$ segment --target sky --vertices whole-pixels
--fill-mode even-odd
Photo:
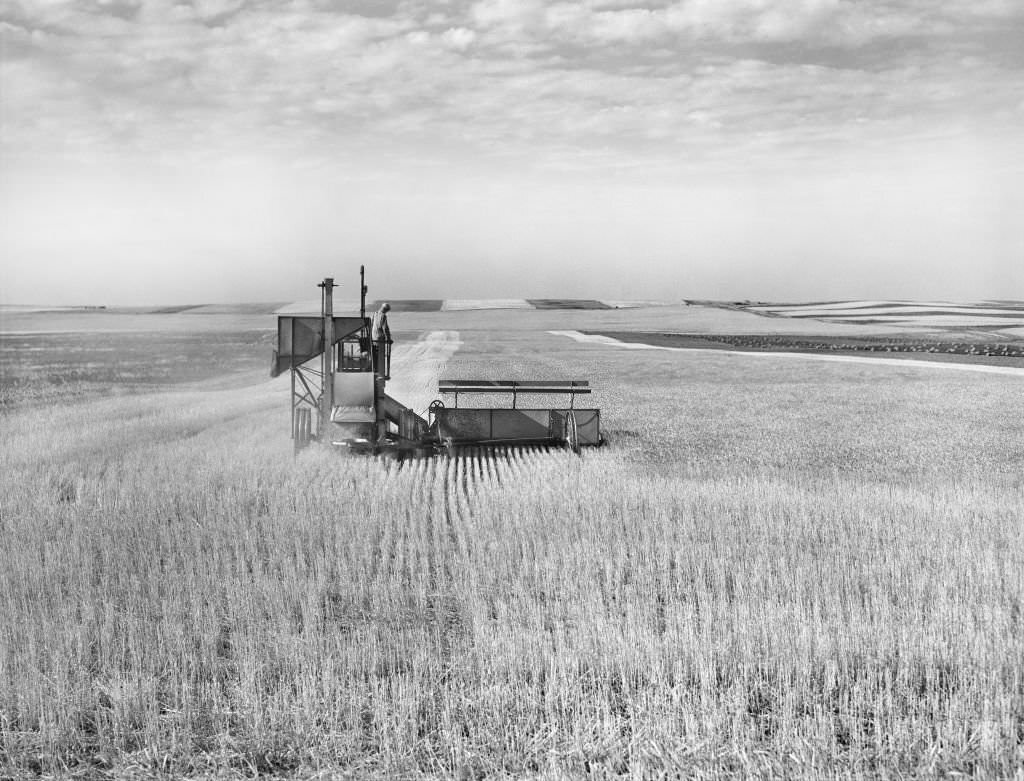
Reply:
[[[294,300],[316,297],[315,283],[329,274],[356,292],[358,265],[366,264],[372,298],[572,297],[791,301],[872,298],[967,300],[1024,298],[1024,2],[1017,0],[586,0],[571,3],[530,0],[153,0],[0,1],[0,304],[148,304]]]

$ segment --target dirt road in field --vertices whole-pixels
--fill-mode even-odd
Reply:
[[[458,331],[431,331],[412,343],[396,343],[393,348],[391,372],[392,379],[387,383],[387,394],[423,415],[431,401],[437,397],[438,380],[447,362],[462,344]]]
[[[692,353],[724,353],[755,357],[784,358],[893,366],[989,373],[1007,375],[1024,376],[1024,367],[996,366],[983,364],[943,362],[938,361],[813,353],[779,352],[736,350],[713,348],[670,347],[640,343],[625,342],[606,336],[582,333],[578,331],[547,331],[551,334],[568,337],[578,342],[603,345],[625,349],[652,350],[661,350]]]

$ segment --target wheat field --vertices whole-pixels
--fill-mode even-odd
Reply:
[[[724,356],[639,355],[495,330],[461,334],[462,348],[435,371],[468,377],[499,360],[505,373],[588,375],[600,391],[609,446],[577,458],[559,450],[464,450],[455,457],[397,462],[310,449],[292,459],[281,383],[153,393],[14,410],[4,415],[0,473],[0,777],[105,777],[605,778],[799,776],[1014,775],[1024,763],[1024,515],[1018,382],[1013,378],[940,377],[878,367],[751,366]]]

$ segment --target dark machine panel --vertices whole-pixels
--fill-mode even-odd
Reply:
[[[292,316],[280,315],[278,319],[277,349],[274,353],[271,371],[271,376],[276,376],[293,367],[298,366],[320,355],[323,351],[323,337],[324,327],[323,318],[319,316]],[[357,316],[333,317],[335,344],[365,326],[365,319]]]
[[[596,445],[600,443],[600,412],[595,409],[520,409],[498,408],[441,408],[433,410],[434,417],[438,424],[438,435],[443,440],[450,437],[455,442],[563,441],[565,434],[566,419],[570,412],[575,415],[580,445]]]

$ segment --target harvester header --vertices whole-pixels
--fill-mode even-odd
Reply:
[[[297,452],[313,441],[361,452],[411,454],[429,454],[462,446],[566,445],[578,453],[581,447],[602,444],[599,408],[577,408],[575,398],[592,393],[587,380],[440,380],[438,392],[452,401],[452,406],[437,398],[421,415],[387,394],[386,385],[391,375],[391,333],[374,327],[366,312],[365,271],[360,267],[360,314],[335,316],[333,302],[334,278],[321,281],[321,315],[279,315],[271,376],[290,371],[292,435]],[[472,398],[476,394],[500,395],[509,399],[509,407],[459,407],[459,397]],[[522,407],[519,400],[539,396],[566,396],[568,404],[555,407]]]

